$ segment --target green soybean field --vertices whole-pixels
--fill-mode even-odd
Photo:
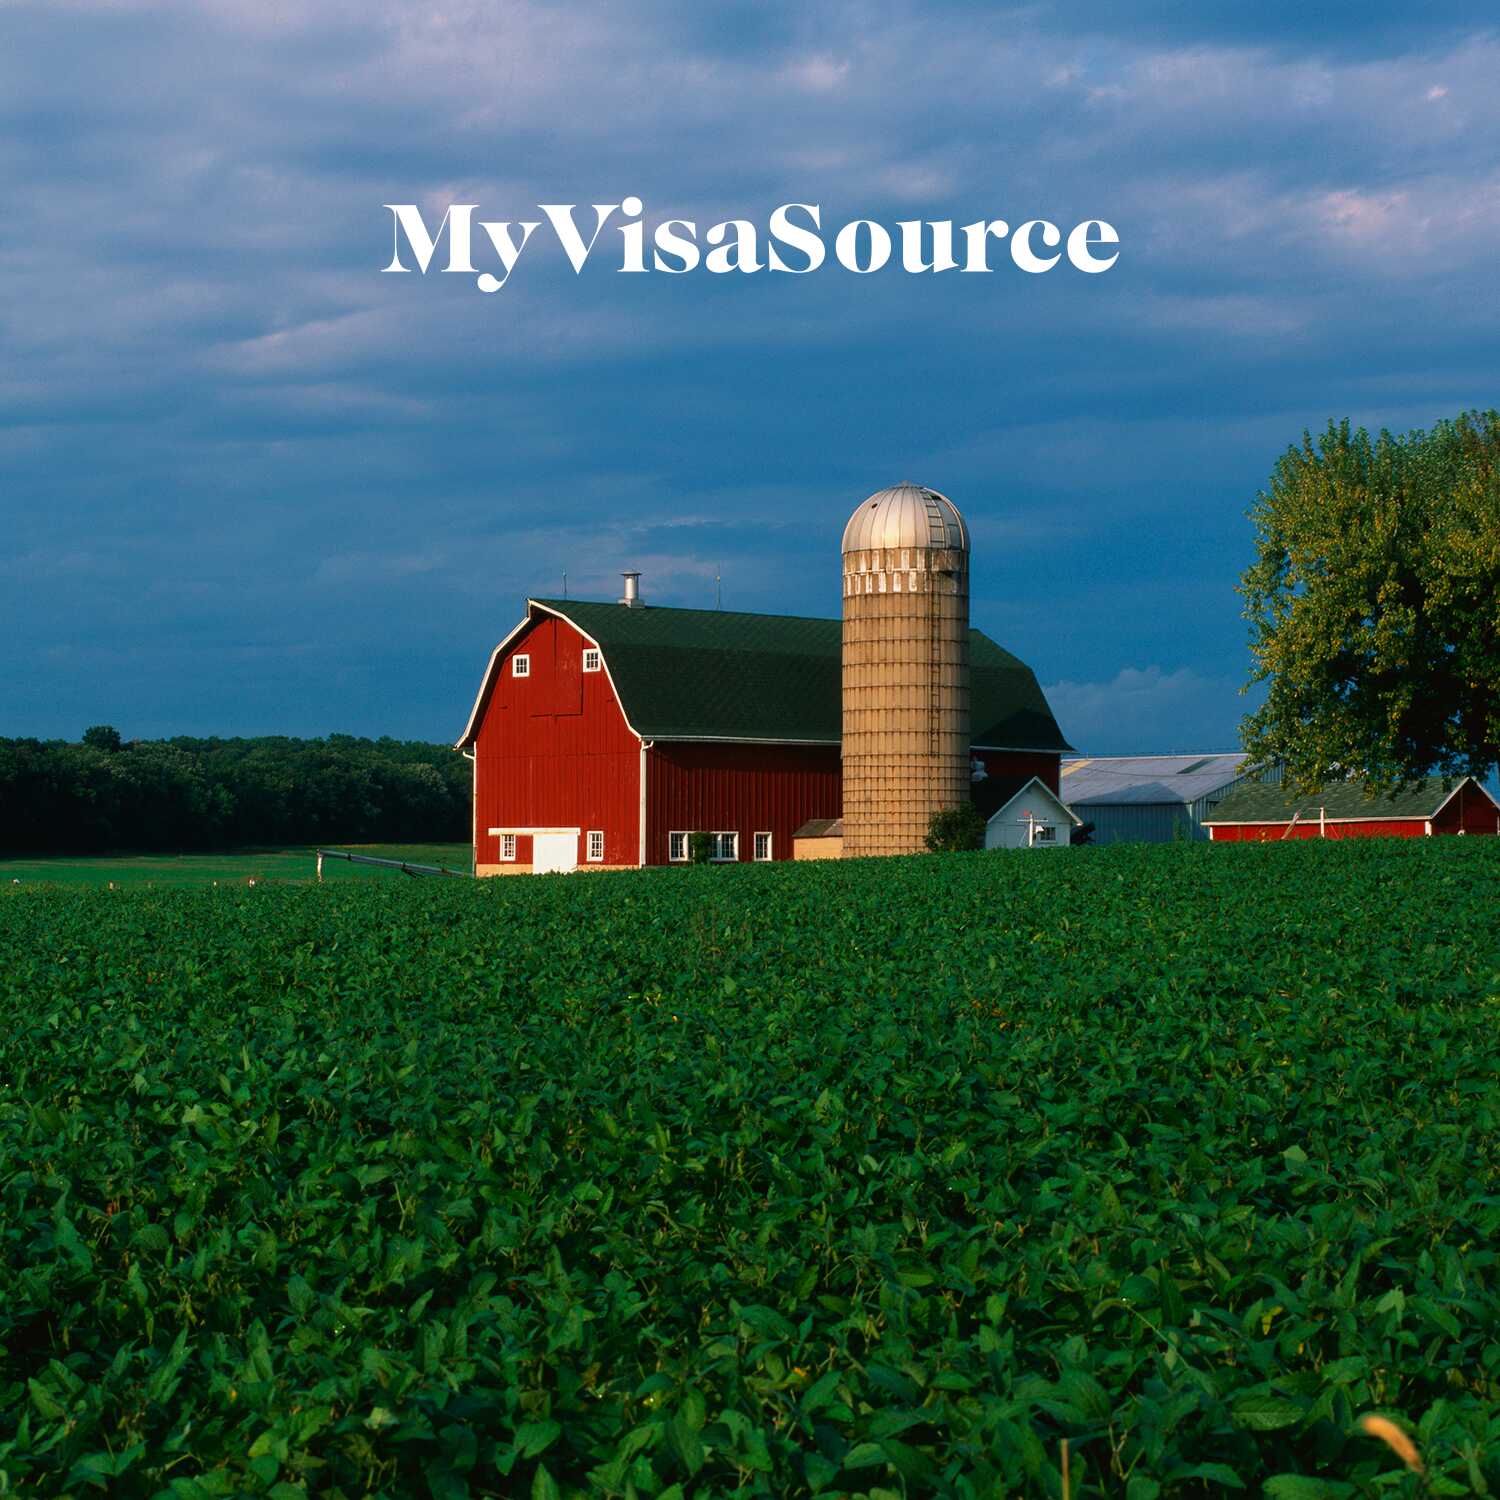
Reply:
[[[903,1497],[1267,1495],[1281,1500],[1500,1493],[1500,839],[1085,849],[475,881],[0,890],[0,1494],[126,1497],[307,1496]],[[1373,1413],[1411,1437],[1411,1461],[1360,1428]]]

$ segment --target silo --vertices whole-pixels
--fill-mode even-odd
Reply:
[[[945,495],[906,482],[871,495],[852,514],[843,535],[842,724],[844,856],[922,852],[933,812],[963,804],[970,797],[969,684],[968,676],[969,536],[961,515]]]

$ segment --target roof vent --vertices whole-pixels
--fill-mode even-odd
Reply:
[[[624,580],[624,593],[619,603],[631,608],[643,607],[643,602],[639,596],[639,571],[623,571],[622,576]]]

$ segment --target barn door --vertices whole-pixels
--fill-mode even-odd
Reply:
[[[573,833],[538,833],[533,836],[533,873],[570,872],[576,870],[578,859],[578,835]]]

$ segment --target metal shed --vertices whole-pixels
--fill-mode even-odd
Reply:
[[[1092,839],[1095,844],[1209,839],[1203,822],[1233,790],[1251,781],[1280,784],[1280,768],[1250,776],[1244,770],[1249,758],[1239,751],[1192,755],[1064,758],[1061,766],[1060,789],[1063,802],[1083,821],[1095,824]]]

